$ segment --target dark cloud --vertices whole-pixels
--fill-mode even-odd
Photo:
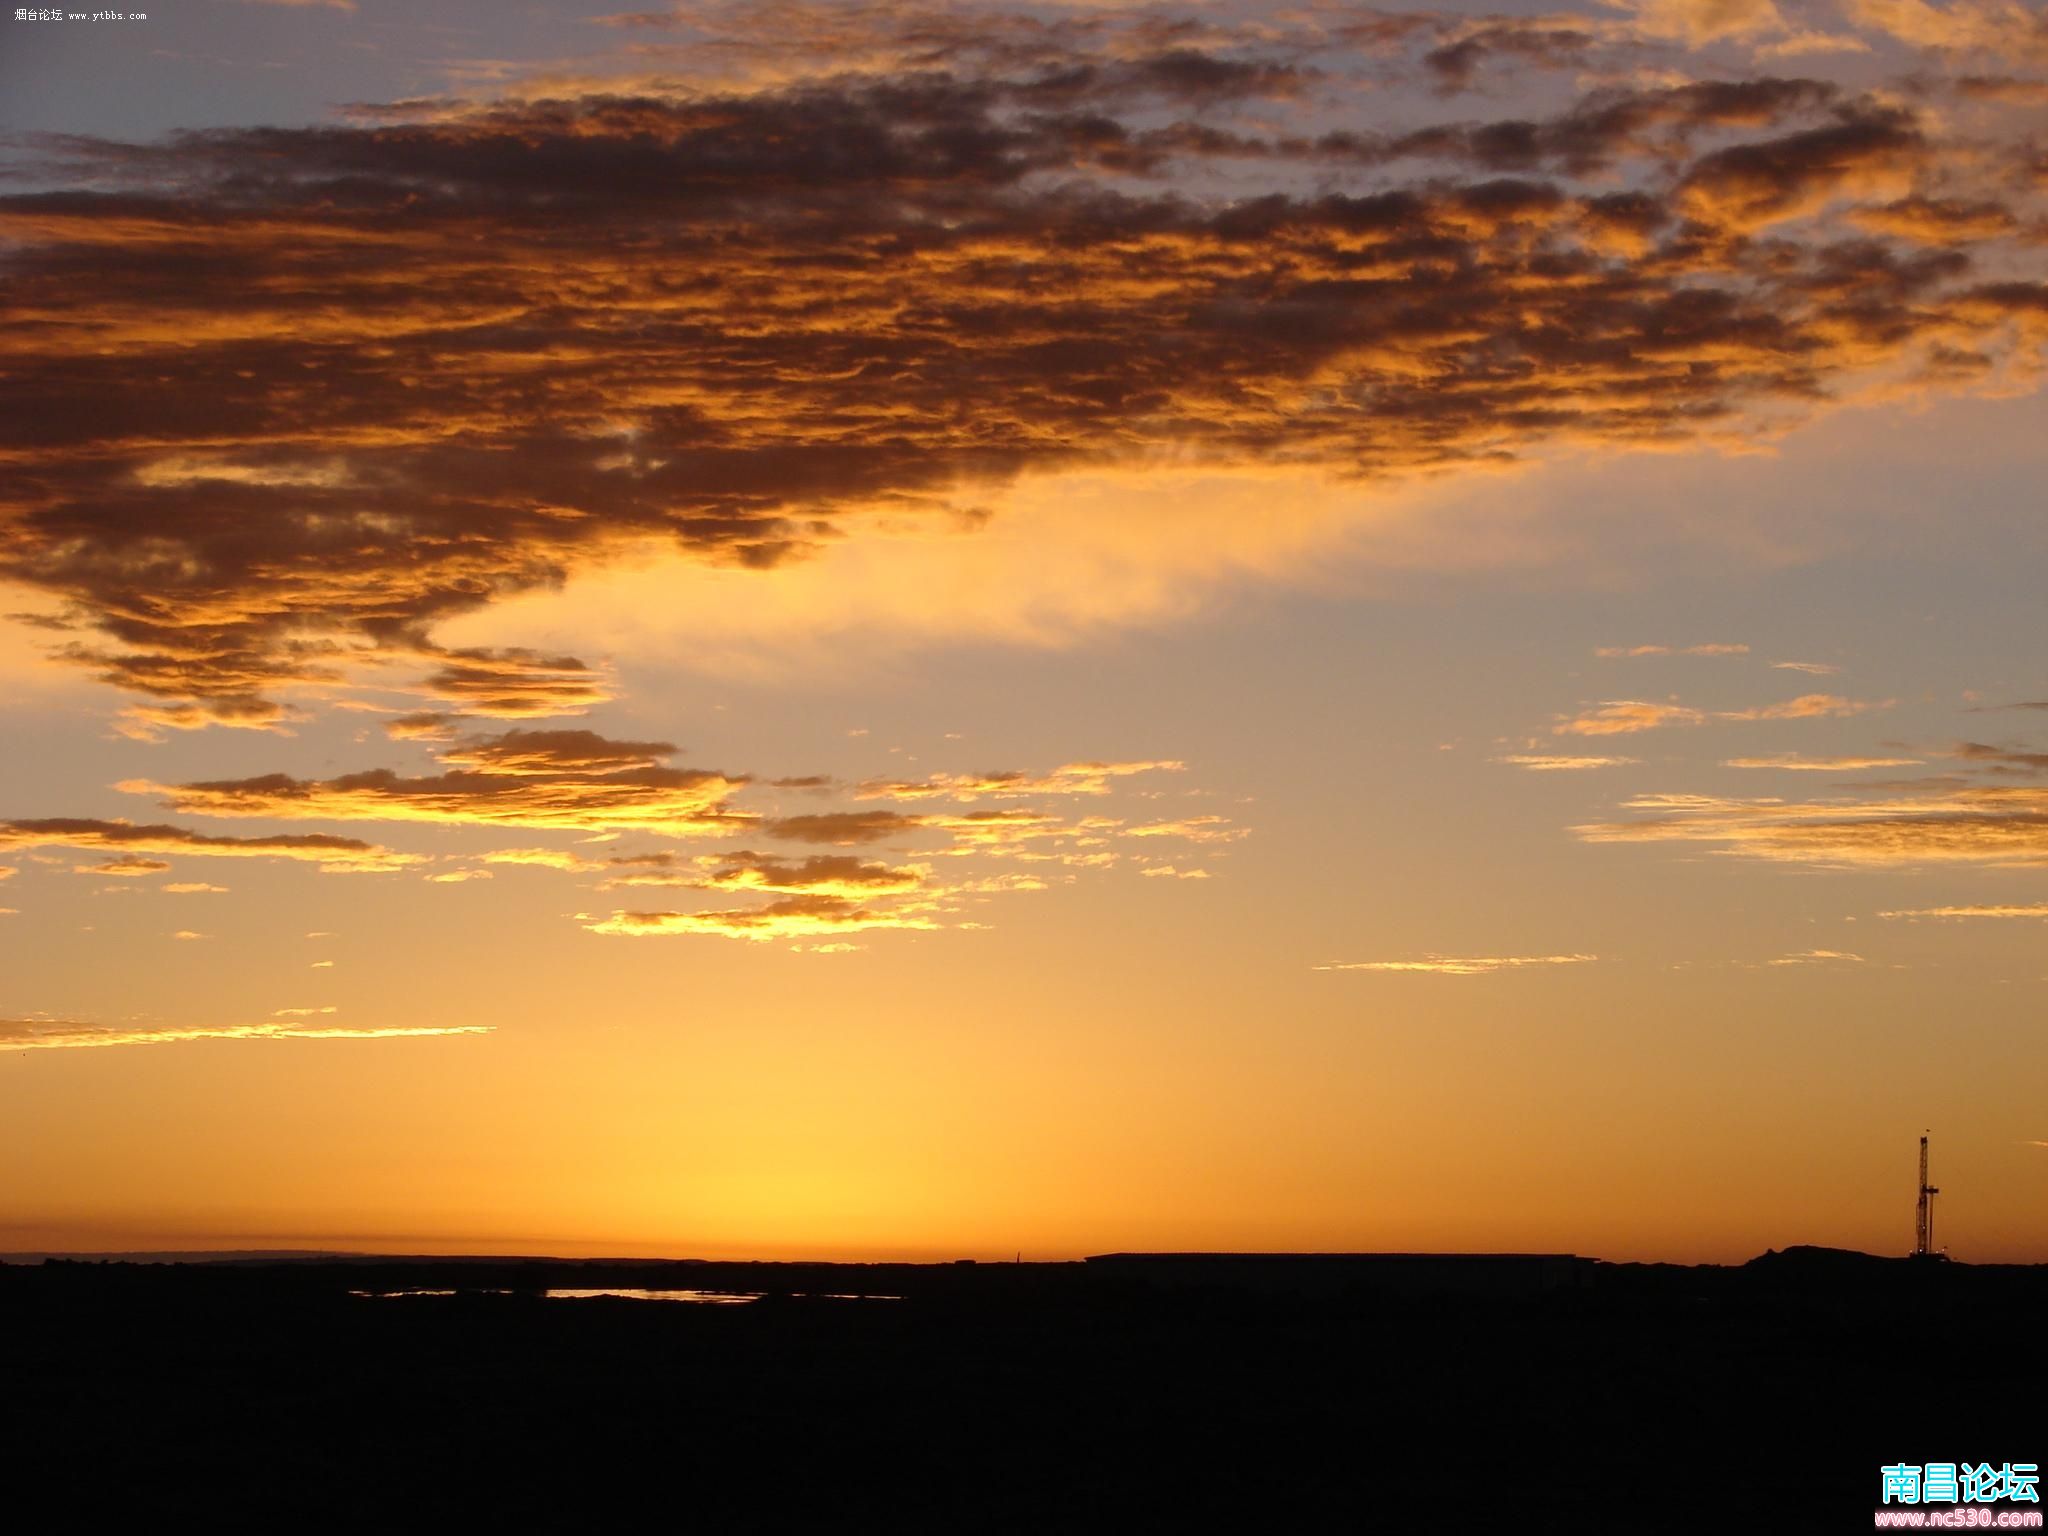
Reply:
[[[715,935],[759,942],[780,939],[812,939],[875,929],[930,930],[949,925],[924,911],[912,908],[874,909],[842,897],[823,895],[795,895],[758,907],[695,912],[655,911],[619,911],[584,924],[593,933],[629,936]]]
[[[765,829],[772,836],[790,841],[820,845],[843,846],[882,842],[914,830],[925,824],[927,818],[886,811],[812,813],[767,821]]]
[[[549,730],[513,729],[494,736],[475,738],[449,746],[436,754],[441,761],[493,774],[536,775],[570,772],[604,775],[659,766],[678,752],[676,746],[667,742],[613,740],[587,730]]]
[[[316,863],[336,871],[382,871],[420,862],[417,856],[397,853],[357,839],[326,834],[288,834],[243,838],[208,835],[166,824],[137,825],[126,821],[72,818],[0,819],[0,847],[35,847],[106,848],[125,853],[278,858]]]
[[[1687,169],[1677,188],[1678,207],[1700,222],[1742,230],[1754,229],[1810,209],[1818,200],[1875,185],[1888,185],[1910,176],[1932,151],[1917,119],[1904,109],[1861,104],[1841,109],[1834,123],[1766,140],[1732,146],[1709,153]]]
[[[386,736],[394,740],[414,740],[430,742],[445,742],[454,740],[461,717],[430,711],[403,715],[384,722]]]
[[[2033,775],[2048,774],[2048,753],[1974,742],[1961,742],[1954,747],[1951,755],[1976,765],[1980,772],[2001,775]]]
[[[518,720],[579,712],[611,696],[605,671],[573,655],[437,645],[436,623],[652,544],[743,568],[795,560],[874,515],[941,516],[957,495],[1022,474],[1165,450],[1204,462],[1285,461],[1370,477],[1502,462],[1547,442],[1656,446],[1742,432],[1757,415],[1810,410],[1880,367],[1962,384],[2048,333],[2048,306],[2003,202],[1944,182],[1962,156],[1933,120],[1814,81],[1770,79],[1592,91],[1554,117],[1475,124],[1344,123],[1302,105],[1321,78],[1282,25],[1266,41],[1164,16],[1010,17],[988,25],[890,6],[850,19],[813,6],[783,18],[815,40],[847,27],[873,69],[806,83],[413,107],[310,128],[218,128],[143,145],[74,138],[41,140],[40,190],[0,199],[0,573],[63,604],[64,657],[141,698],[136,730],[288,724],[281,692],[379,658],[417,666],[415,689],[465,714]],[[1434,74],[1456,84],[1490,57],[1557,65],[1588,43],[1570,26],[1353,16],[1353,47],[1434,47]],[[1269,195],[1224,201],[1203,178],[1245,155],[1273,163]],[[1793,222],[1851,201],[1861,210],[1855,239]],[[775,39],[733,10],[716,36],[770,49]],[[1980,270],[1979,247],[2005,241],[2005,265]]]
[[[167,871],[173,867],[168,861],[133,855],[120,855],[96,864],[77,867],[76,872],[80,873],[134,877],[143,877]]]
[[[1805,802],[1688,795],[1644,795],[1625,803],[1640,815],[1631,820],[1583,825],[1573,829],[1582,839],[1600,843],[1698,843],[1732,856],[1831,868],[1915,867],[1954,864],[2023,868],[2048,867],[2048,792],[2039,787],[1948,786],[1936,782],[1909,786],[1868,786],[1864,798]]]
[[[668,743],[614,741],[585,730],[515,730],[453,744],[441,753],[443,762],[461,765],[454,771],[414,778],[381,768],[322,780],[304,780],[283,774],[168,786],[137,780],[118,786],[130,792],[160,794],[168,807],[202,815],[285,819],[403,821],[604,831],[639,830],[672,836],[723,835],[743,830],[759,818],[732,808],[728,800],[748,779],[714,771],[670,768],[660,762],[676,750]]]
[[[1551,27],[1511,21],[1484,21],[1424,53],[1422,64],[1437,77],[1440,90],[1455,91],[1469,88],[1483,65],[1502,57],[1519,65],[1556,68],[1579,64],[1595,40],[1590,32],[1568,27]]]
[[[841,855],[818,855],[794,861],[772,854],[743,850],[686,861],[665,853],[603,861],[612,872],[607,886],[666,886],[712,891],[753,890],[795,895],[827,895],[852,898],[914,891],[927,881],[919,868],[899,868]]]

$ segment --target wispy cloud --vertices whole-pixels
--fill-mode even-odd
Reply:
[[[1998,904],[1954,905],[1882,911],[1877,914],[1880,918],[1897,920],[1936,919],[1950,920],[1985,919],[2048,920],[2048,903],[2005,903]]]
[[[290,1019],[240,1025],[111,1025],[33,1018],[0,1021],[0,1050],[61,1049],[173,1044],[203,1040],[324,1041],[401,1039],[489,1034],[494,1031],[492,1025],[355,1027],[302,1024]]]
[[[1790,954],[1768,961],[1769,966],[1780,967],[1864,963],[1864,957],[1855,953],[1818,948]]]
[[[56,847],[117,849],[127,852],[214,857],[272,858],[308,862],[337,872],[382,872],[422,862],[419,856],[396,852],[361,840],[327,834],[286,834],[245,838],[208,835],[166,824],[139,825],[120,819],[41,818],[0,820],[0,847]]]
[[[929,909],[901,908],[885,911],[872,909],[845,898],[821,895],[792,896],[760,907],[694,912],[660,911],[620,911],[584,922],[593,933],[639,937],[689,935],[711,935],[761,942],[782,939],[803,939],[877,929],[932,930],[945,926]]]
[[[1857,756],[1813,757],[1794,753],[1783,753],[1770,755],[1724,759],[1721,766],[1742,769],[1769,769],[1822,772],[1857,771],[1921,765],[1924,760],[1892,757]]]
[[[1867,712],[1891,708],[1893,701],[1861,701],[1823,693],[1809,693],[1789,700],[1737,710],[1715,712],[1714,719],[1730,721],[1757,721],[1853,717]]]
[[[1418,959],[1332,963],[1312,967],[1320,971],[1404,972],[1461,976],[1485,974],[1509,969],[1589,963],[1597,960],[1597,956],[1589,954],[1495,957],[1459,957],[1431,954]]]
[[[1692,726],[1704,723],[1707,716],[1699,710],[1674,704],[1623,700],[1610,701],[1553,726],[1553,734],[1594,737],[1637,733],[1676,726]]]
[[[1748,722],[1850,717],[1891,707],[1892,701],[1858,701],[1831,694],[1813,693],[1769,704],[1730,710],[1707,711],[1670,702],[1624,700],[1608,701],[1552,726],[1554,734],[1588,736],[1630,734],[1673,727],[1699,726],[1711,721]]]
[[[1075,795],[1098,796],[1110,794],[1114,780],[1140,774],[1185,772],[1186,765],[1180,761],[1161,760],[1126,762],[1082,762],[1063,765],[1046,774],[1035,775],[1019,771],[966,774],[935,774],[923,780],[868,780],[855,787],[855,800],[885,799],[907,801],[945,798],[967,801],[987,797],[1010,798],[1037,795]]]
[[[1720,797],[1686,794],[1645,794],[1623,803],[1638,819],[1581,825],[1571,829],[1584,841],[1600,843],[1676,843],[1706,845],[1731,856],[1827,867],[1893,867],[1960,863],[2010,867],[2048,867],[2048,786],[1967,786],[1926,792],[1794,802],[1777,799]]]
[[[1618,756],[1571,756],[1519,754],[1496,757],[1493,761],[1533,771],[1581,771],[1640,763],[1641,759]]]
[[[247,779],[163,785],[146,780],[125,781],[116,787],[131,793],[160,795],[165,806],[190,814],[294,820],[412,822],[590,830],[642,830],[668,836],[723,835],[743,830],[758,819],[729,806],[730,796],[749,781],[745,776],[662,765],[675,748],[664,742],[615,742],[587,730],[515,730],[449,745],[438,754],[452,771],[411,778],[383,768],[317,781],[272,774]]]
[[[1604,647],[1596,649],[1595,656],[1606,659],[1615,659],[1671,656],[1675,655],[1708,657],[1748,655],[1750,646],[1740,643],[1705,643],[1679,647],[1657,644],[1649,644],[1625,647]]]

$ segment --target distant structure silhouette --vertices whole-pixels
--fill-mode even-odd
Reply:
[[[1929,1135],[1923,1132],[1919,1146],[1919,1183],[1916,1219],[1916,1244],[1913,1257],[1920,1259],[1934,1259],[1942,1256],[1934,1246],[1933,1217],[1933,1199],[1941,1191],[1929,1184]]]

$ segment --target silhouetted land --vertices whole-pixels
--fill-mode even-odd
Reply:
[[[0,1459],[10,1503],[53,1494],[73,1526],[138,1509],[280,1528],[347,1519],[373,1531],[436,1525],[601,1530],[633,1520],[672,1530],[1519,1529],[1832,1531],[1860,1528],[1878,1502],[1880,1464],[1901,1460],[2042,1461],[2046,1268],[1928,1265],[1801,1248],[1731,1268],[1551,1263],[1548,1280],[1470,1295],[1328,1260],[1278,1260],[1314,1281],[1260,1283],[1243,1264],[800,1265],[482,1260],[311,1260],[170,1265],[50,1263],[0,1268]],[[768,1292],[745,1306],[541,1298],[544,1288],[604,1286]],[[454,1288],[449,1296],[353,1295],[403,1288]]]

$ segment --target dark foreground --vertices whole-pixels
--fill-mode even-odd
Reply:
[[[1234,1289],[1165,1289],[1075,1266],[590,1266],[528,1264],[50,1265],[0,1268],[0,1457],[12,1509],[53,1508],[81,1529],[118,1515],[277,1527],[350,1521],[369,1531],[424,1528],[759,1530],[1856,1530],[1868,1528],[1885,1462],[2045,1460],[2048,1270],[1923,1266],[1800,1250],[1732,1270],[1599,1265],[1588,1283],[1527,1296],[1254,1296]],[[539,1298],[540,1285],[637,1285],[900,1294],[897,1301],[769,1298],[736,1307]],[[444,1297],[364,1297],[354,1290],[453,1284],[471,1289]]]

